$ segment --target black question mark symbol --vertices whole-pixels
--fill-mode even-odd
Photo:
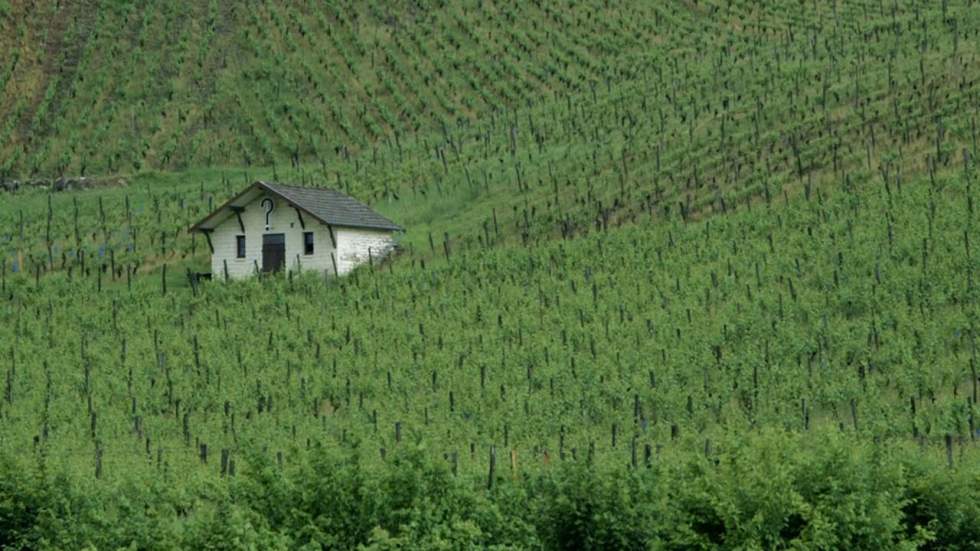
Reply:
[[[265,218],[265,229],[268,230],[270,229],[270,225],[269,218],[271,213],[274,209],[274,202],[269,198],[264,198],[261,204],[266,209]]]

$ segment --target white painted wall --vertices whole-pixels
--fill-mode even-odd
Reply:
[[[338,237],[338,270],[341,276],[348,273],[357,266],[369,262],[369,255],[376,262],[386,256],[394,247],[393,233],[389,231],[359,228],[335,227],[335,233]]]
[[[290,271],[314,270],[321,274],[325,271],[332,276],[334,269],[331,253],[335,255],[339,275],[348,273],[359,264],[368,263],[368,246],[377,261],[394,247],[393,233],[388,231],[340,227],[333,227],[337,248],[333,247],[327,226],[304,213],[305,230],[301,226],[295,209],[279,198],[262,194],[246,206],[241,215],[245,227],[246,245],[246,257],[241,259],[236,257],[236,236],[242,235],[237,217],[232,215],[215,228],[211,236],[214,252],[212,256],[212,273],[215,280],[224,279],[225,261],[230,278],[239,279],[254,275],[256,264],[261,272],[262,265],[262,235],[268,233],[281,233],[285,235],[286,251],[286,269]],[[303,231],[313,231],[314,235],[314,255],[304,255]],[[265,229],[265,209],[260,203],[268,196],[274,201],[275,207],[269,217],[270,229]]]

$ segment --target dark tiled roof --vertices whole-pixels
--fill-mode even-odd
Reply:
[[[401,227],[379,214],[363,203],[343,193],[331,189],[321,188],[303,187],[270,182],[259,182],[258,185],[279,196],[329,225],[382,229],[396,231],[401,231]]]
[[[403,231],[401,227],[379,214],[363,203],[343,193],[330,189],[305,187],[258,181],[253,184],[212,212],[202,220],[190,228],[190,231],[210,231],[237,207],[242,207],[254,198],[256,190],[264,190],[282,198],[293,206],[306,212],[323,223],[333,226],[357,227],[396,231]]]

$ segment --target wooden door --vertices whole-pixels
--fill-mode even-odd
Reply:
[[[284,268],[286,255],[285,250],[285,239],[284,234],[263,234],[262,255],[262,271],[265,273],[279,272]]]

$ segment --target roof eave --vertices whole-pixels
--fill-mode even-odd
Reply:
[[[328,226],[362,228],[398,232],[405,232],[404,228],[393,223],[389,226],[375,225],[334,224],[322,218],[291,199],[265,181],[257,180],[244,190],[228,200],[197,223],[189,228],[188,232],[206,232],[211,231],[215,228],[204,228],[203,226],[225,209],[230,207],[238,200],[254,189],[259,188],[278,197],[294,208],[302,211],[318,221]]]
[[[278,197],[283,200],[293,208],[300,210],[309,215],[314,219],[329,226],[332,224],[291,199],[278,190],[263,181],[257,181],[255,185]]]
[[[331,224],[332,227],[348,228],[367,229],[389,231],[394,232],[405,232],[404,228],[397,226],[394,227],[377,225],[371,225],[339,224]]]
[[[200,232],[211,231],[215,228],[203,228],[204,225],[219,214],[223,210],[233,205],[235,201],[244,196],[256,187],[261,182],[255,182],[246,188],[209,213],[207,216],[189,228],[187,232]]]

